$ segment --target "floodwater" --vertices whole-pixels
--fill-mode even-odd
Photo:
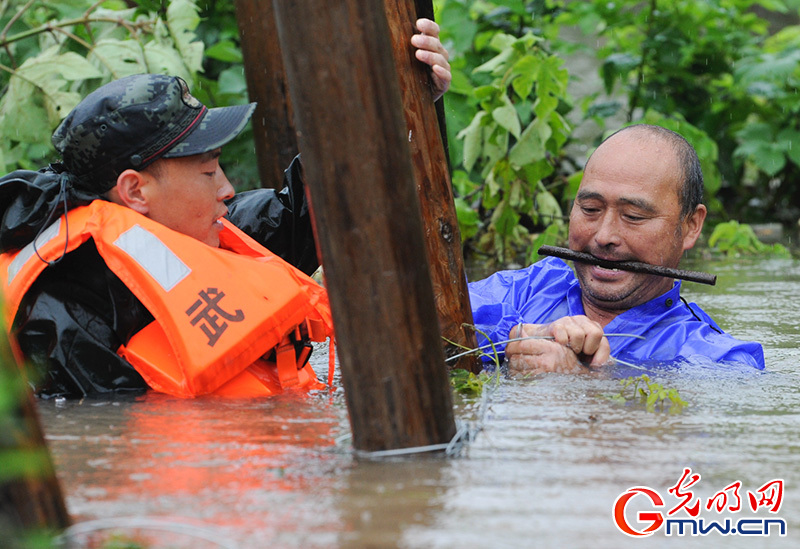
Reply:
[[[501,380],[484,398],[456,396],[457,418],[472,428],[475,437],[456,457],[418,457],[366,460],[353,456],[342,389],[311,395],[287,395],[262,401],[180,400],[155,394],[127,400],[40,403],[41,416],[75,526],[73,537],[81,547],[111,533],[158,547],[518,548],[715,547],[751,548],[800,547],[800,262],[788,260],[695,263],[686,267],[717,273],[717,287],[684,283],[684,295],[704,307],[728,332],[764,342],[767,372],[696,365],[650,372],[651,377],[690,403],[681,413],[650,412],[638,403],[621,404],[608,396],[620,392],[621,371],[582,376],[551,374],[527,380]],[[647,486],[663,498],[664,507],[656,509],[642,493],[632,498],[624,516],[633,529],[641,532],[651,521],[637,522],[636,511],[660,510],[665,518],[690,518],[684,508],[669,516],[667,512],[686,500],[668,491],[680,481],[686,467],[702,478],[690,488],[688,477],[678,490],[701,502],[699,518],[751,532],[771,518],[770,536],[723,535],[716,529],[704,536],[666,534],[664,525],[642,542],[628,537],[616,528],[611,512],[618,497],[633,487]],[[765,504],[751,512],[747,495],[774,480],[783,480],[782,505],[772,514]],[[732,487],[715,500],[724,510],[706,509],[707,501],[738,481],[741,500],[737,511]],[[315,355],[315,368],[324,377],[328,362],[324,346]],[[778,536],[780,521],[786,524],[786,536]]]

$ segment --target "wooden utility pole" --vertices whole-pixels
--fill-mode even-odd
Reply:
[[[0,407],[0,418],[4,426],[0,438],[0,466],[3,470],[0,480],[0,538],[9,541],[9,536],[22,536],[35,530],[61,530],[69,526],[70,520],[63,497],[43,435],[34,401],[9,350],[5,330],[0,326],[0,389],[13,405]]]
[[[451,391],[441,343],[402,106],[384,6],[371,0],[274,0],[274,7],[304,163],[331,304],[355,449],[369,451],[413,447],[448,442],[455,433]]]
[[[385,7],[400,86],[411,154],[425,233],[425,239],[442,337],[468,348],[477,348],[475,333],[464,325],[473,323],[463,260],[460,233],[455,207],[449,168],[432,94],[429,68],[416,59],[413,47],[409,43],[418,14],[432,18],[432,7],[429,0],[385,0]],[[460,357],[450,366],[476,372],[481,371],[477,354]],[[448,357],[460,352],[464,349],[447,343],[444,350]]]
[[[409,42],[417,17],[433,18],[432,0],[385,0],[385,9],[390,28],[396,68],[401,85],[401,94],[412,155],[412,163],[422,210],[427,252],[434,289],[435,304],[443,337],[464,347],[473,348],[477,346],[475,334],[463,325],[472,323],[460,237],[453,196],[446,150],[446,136],[443,100],[432,102],[428,67],[416,60]],[[250,98],[259,104],[252,119],[262,185],[271,186],[282,180],[282,171],[297,152],[293,112],[270,0],[236,0],[237,19],[239,24]],[[449,366],[477,372],[481,367],[475,355],[460,358]],[[461,348],[442,342],[447,356],[460,352]]]
[[[283,183],[283,173],[298,152],[297,142],[292,111],[271,0],[235,0],[235,10],[240,34],[245,73],[250,98],[258,103],[252,118],[254,140],[256,148],[260,181],[262,187],[280,188]]]

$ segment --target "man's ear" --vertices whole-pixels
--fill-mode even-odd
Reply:
[[[705,205],[701,204],[697,206],[694,212],[683,220],[683,250],[685,251],[693,247],[701,233],[707,213]]]
[[[126,169],[118,176],[116,186],[111,189],[108,194],[108,198],[113,202],[130,208],[144,215],[148,214],[150,210],[149,201],[149,185],[153,184],[152,178],[148,177],[145,173],[131,169]]]

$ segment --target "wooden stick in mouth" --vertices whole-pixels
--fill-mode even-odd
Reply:
[[[609,269],[617,269],[632,272],[662,276],[711,285],[715,285],[717,276],[708,273],[671,268],[632,261],[611,261],[601,259],[589,254],[564,248],[544,245],[537,250],[540,255],[557,257],[563,259],[587,263]]]

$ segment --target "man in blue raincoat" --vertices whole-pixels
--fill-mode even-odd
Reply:
[[[742,364],[764,369],[763,349],[759,343],[740,341],[723,332],[715,322],[695,304],[689,304],[680,295],[680,280],[612,269],[576,262],[573,270],[559,258],[546,258],[523,270],[499,272],[469,286],[475,325],[494,342],[529,336],[550,337],[511,342],[504,348],[511,374],[554,371],[575,372],[608,363],[611,356],[629,362],[698,360]],[[672,268],[677,267],[684,251],[693,247],[701,232],[707,211],[703,203],[703,176],[695,150],[681,135],[657,126],[637,125],[622,129],[604,141],[590,157],[570,215],[569,248],[611,261],[636,261]],[[605,333],[631,334],[644,337],[605,337]]]

